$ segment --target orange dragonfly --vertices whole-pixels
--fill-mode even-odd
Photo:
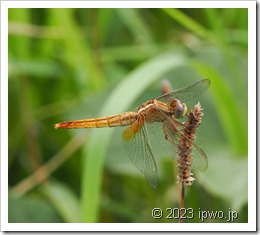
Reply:
[[[181,135],[183,135],[181,131],[183,123],[177,120],[184,117],[187,112],[186,102],[198,96],[208,88],[211,80],[205,79],[180,89],[167,93],[157,98],[144,103],[137,109],[137,112],[126,112],[111,116],[63,122],[54,125],[55,129],[66,128],[64,129],[85,128],[97,128],[106,127],[129,126],[123,133],[122,137],[125,148],[132,162],[140,171],[151,185],[156,188],[158,179],[156,162],[149,139],[149,135],[154,135],[157,140],[163,148],[172,158],[176,160],[178,156],[178,141]],[[193,156],[192,169],[195,170],[205,171],[208,165],[206,156],[202,149],[194,145],[193,150]]]

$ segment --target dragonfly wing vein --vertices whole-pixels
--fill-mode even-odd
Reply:
[[[152,152],[151,147],[145,127],[143,119],[140,118],[123,132],[123,143],[128,154],[130,159],[133,163],[140,171],[145,177],[150,184],[155,188],[157,187],[157,168],[156,164],[155,159]],[[131,136],[131,138],[125,138],[128,137]]]
[[[180,100],[182,102],[186,102],[198,96],[206,90],[207,90],[210,84],[210,80],[206,79],[200,81],[187,86],[182,88],[168,93],[161,96],[155,99],[163,102],[164,102],[168,104],[173,100],[176,99]]]

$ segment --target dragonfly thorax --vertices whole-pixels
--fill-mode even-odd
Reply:
[[[187,111],[187,107],[185,103],[181,103],[180,100],[176,99],[175,99],[170,103],[169,108],[169,110],[172,115],[176,118],[178,119],[182,118],[186,115]]]

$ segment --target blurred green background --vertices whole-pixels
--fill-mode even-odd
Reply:
[[[130,161],[122,144],[121,135],[125,127],[85,130],[55,130],[52,124],[64,121],[112,115],[124,111],[133,111],[144,102],[160,95],[162,81],[167,79],[175,90],[206,77],[211,80],[211,87],[199,97],[187,103],[190,110],[200,100],[204,113],[196,141],[208,156],[209,166],[207,171],[195,175],[196,180],[193,185],[186,190],[185,207],[194,209],[194,218],[184,222],[200,222],[199,210],[222,211],[227,214],[231,210],[238,211],[238,217],[234,222],[247,222],[248,217],[247,124],[247,84],[248,14],[247,9],[9,9],[9,39],[8,122],[9,166],[8,170],[9,196],[9,222],[178,222],[178,219],[166,219],[166,208],[178,208],[178,190],[176,182],[176,165],[169,157],[163,156],[157,158],[159,177],[158,187],[155,191]],[[160,207],[165,213],[162,219],[152,219],[151,212],[154,207]],[[207,218],[205,222],[225,223],[227,219],[215,218]]]

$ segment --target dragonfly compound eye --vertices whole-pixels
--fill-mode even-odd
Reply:
[[[172,101],[170,105],[171,112],[172,112],[175,118],[179,119],[183,117],[185,114],[186,116],[187,108],[185,103],[182,103],[178,100],[176,99]]]

